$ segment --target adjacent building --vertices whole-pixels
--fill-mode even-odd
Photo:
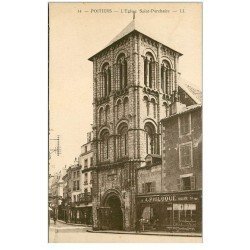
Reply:
[[[63,212],[62,209],[63,191],[63,186],[64,184],[63,177],[65,173],[66,169],[63,169],[56,173],[50,178],[49,197],[49,205],[52,209],[53,216],[61,220]]]
[[[87,143],[81,146],[81,153],[78,158],[75,158],[74,164],[68,167],[65,174],[62,178],[63,182],[63,198],[62,207],[63,213],[62,220],[70,223],[90,225],[92,224],[92,176],[93,162],[92,139],[92,132],[87,134]]]
[[[176,231],[186,231],[201,232],[202,198],[202,119],[201,104],[195,104],[187,106],[177,102],[170,111],[170,115],[161,120],[162,144],[161,165],[159,159],[149,155],[146,159],[145,166],[138,171],[138,194],[137,198],[138,216],[143,218],[146,228],[153,230]]]
[[[90,132],[87,135],[87,143],[81,146],[81,153],[79,157],[79,164],[81,167],[81,192],[78,196],[78,208],[80,212],[81,223],[89,225],[92,225],[92,170],[94,166],[93,165],[93,155],[92,144],[93,134],[94,133]]]

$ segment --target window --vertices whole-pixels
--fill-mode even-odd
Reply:
[[[177,185],[179,190],[182,191],[195,190],[195,176],[194,178],[193,174],[185,174],[187,175],[183,175],[178,179],[177,180]]]
[[[80,171],[78,169],[77,173],[77,177],[80,177]]]
[[[109,121],[110,112],[110,108],[107,104],[105,112],[105,122],[108,123]]]
[[[147,116],[149,116],[149,101],[147,96],[144,96],[143,98],[144,104],[146,108],[147,112]]]
[[[117,157],[121,158],[124,157],[128,155],[128,127],[126,123],[122,123],[118,128],[118,136],[119,134],[118,141],[118,152],[119,156]]]
[[[103,65],[102,72],[102,80],[101,89],[102,97],[105,97],[109,95],[111,91],[111,69],[108,63],[106,63]]]
[[[157,113],[156,108],[156,103],[154,99],[151,99],[150,107],[151,105],[152,109],[152,112],[151,110],[150,115],[154,117],[155,119],[156,117],[156,111]]]
[[[87,151],[87,146],[85,146],[85,154]]]
[[[91,157],[90,160],[90,167],[93,167],[93,157]]]
[[[108,130],[103,130],[105,131],[102,131],[100,138],[101,140],[99,146],[100,144],[100,161],[104,161],[109,159],[109,134]]]
[[[166,117],[170,116],[169,115],[169,110],[168,106],[166,102],[164,102],[162,108],[163,112],[163,116]]]
[[[196,204],[187,203],[181,204],[174,203],[173,205],[174,217],[174,223],[176,223],[178,224],[182,222],[194,222],[196,221],[196,217],[197,211]]]
[[[147,123],[146,122],[144,130],[145,128],[146,151],[147,154],[156,154],[158,153],[157,148],[157,141],[154,125],[150,123]]]
[[[173,81],[172,77],[173,79],[172,69],[171,71],[170,63],[168,61],[164,60],[162,63],[161,68],[161,87],[163,92],[167,94],[170,94],[172,82]]]
[[[191,190],[191,178],[189,177],[185,177],[183,178],[182,179],[182,189],[185,190]]]
[[[78,179],[76,186],[77,184],[76,190],[80,190],[80,185],[78,184],[80,184]]]
[[[179,117],[179,133],[182,137],[182,135],[186,135],[190,133],[191,131],[191,115],[189,114],[185,114]]]
[[[104,109],[102,108],[100,108],[99,113],[99,126],[103,125],[104,121]]]
[[[88,168],[88,159],[85,159],[84,162],[84,169]]]
[[[73,178],[76,178],[76,172],[73,173]]]
[[[117,60],[117,65],[118,81],[119,89],[122,89],[126,87],[127,85],[127,61],[124,54],[122,52],[121,56],[120,54]]]
[[[117,101],[117,119],[120,119],[121,118],[123,114],[122,109],[122,103],[120,99]]]
[[[142,193],[152,193],[156,192],[156,183],[155,181],[153,182],[143,183],[142,186]]]
[[[85,173],[84,178],[84,183],[85,185],[88,184],[88,173]]]
[[[73,181],[73,191],[76,191],[76,181]]]
[[[192,167],[192,143],[190,142],[191,143],[187,143],[180,145],[179,150],[179,162],[180,168],[183,168]]]
[[[129,100],[127,96],[124,100],[123,105],[123,112],[124,116],[127,116],[129,113]]]
[[[74,202],[76,202],[76,195],[73,196]]]
[[[155,64],[154,59],[151,53],[147,52],[144,61],[144,85],[150,87],[150,88],[154,88],[155,86],[154,87],[155,69]]]

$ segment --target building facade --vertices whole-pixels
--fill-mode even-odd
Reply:
[[[90,132],[87,135],[87,143],[81,146],[81,153],[79,157],[79,164],[81,167],[81,192],[78,196],[78,202],[77,206],[80,213],[81,223],[84,224],[88,225],[92,225],[92,170],[94,166],[93,165],[93,155],[92,144],[93,134],[94,133]]]
[[[137,200],[138,216],[143,218],[146,227],[150,230],[179,231],[184,231],[201,232],[202,198],[202,118],[201,105],[197,104],[188,106],[181,105],[172,111],[168,117],[162,119],[162,164],[159,165],[151,156],[147,157],[145,166],[138,171],[138,193]]]
[[[52,176],[51,177],[49,191],[50,197],[49,202],[50,204],[48,205],[52,208],[52,212],[51,215],[52,216],[58,219],[61,219],[63,215],[62,207],[63,193],[63,183],[64,185],[63,177],[65,173],[66,169],[63,169],[56,173]]]
[[[63,213],[62,220],[71,223],[79,224],[92,225],[92,175],[91,171],[93,167],[93,162],[92,139],[92,132],[87,134],[87,143],[81,146],[81,153],[78,158],[79,159],[75,158],[74,164],[68,167],[65,174],[62,178],[63,182],[63,200],[62,205]]]
[[[138,177],[139,169],[144,167],[146,158],[151,156],[159,166],[154,166],[157,170],[161,165],[161,119],[169,115],[175,104],[182,98],[184,102],[189,101],[191,97],[187,95],[179,83],[179,75],[178,66],[179,58],[182,54],[155,40],[147,35],[141,26],[134,20],[102,50],[93,56],[89,60],[93,62],[93,153],[94,157],[93,182],[93,229],[110,229],[133,230],[138,216],[137,205],[137,196],[141,188],[138,184]],[[155,181],[155,187],[147,187],[157,190],[160,182],[161,175],[154,177],[160,179]],[[179,91],[183,92],[180,97]]]

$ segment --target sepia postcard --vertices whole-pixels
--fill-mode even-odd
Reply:
[[[202,243],[202,42],[202,3],[70,3],[50,2],[48,6],[49,60],[49,111],[48,216],[49,243],[96,243],[101,242],[142,243],[153,242]]]

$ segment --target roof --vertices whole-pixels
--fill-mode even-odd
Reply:
[[[171,115],[167,117],[162,119],[161,121],[164,121],[168,120],[168,119],[181,114],[195,110],[200,108],[203,106],[200,104],[196,104],[192,105],[185,107],[177,113]]]
[[[133,19],[121,32],[117,35],[101,50],[89,58],[90,62],[92,60],[94,56],[95,56],[102,51],[121,39],[134,31],[136,31],[147,36],[156,41],[162,44],[176,52],[181,55],[182,55],[181,53],[176,50],[165,45],[164,43],[160,42],[159,38],[156,38],[156,34],[152,34],[152,31],[147,30],[147,28],[145,25],[145,21],[144,23],[135,19]]]
[[[178,82],[179,87],[181,87],[194,101],[198,104],[202,104],[202,91],[197,88],[199,87],[196,87],[192,86],[192,85],[182,78],[180,77],[179,81]]]

